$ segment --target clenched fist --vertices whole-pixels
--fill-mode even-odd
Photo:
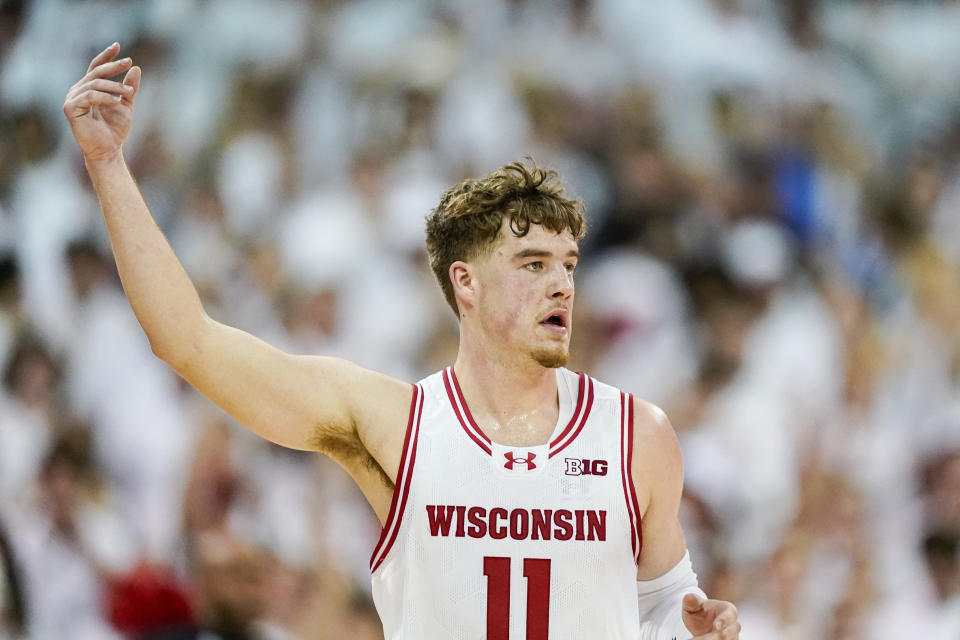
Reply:
[[[85,75],[68,91],[63,110],[87,162],[95,162],[110,158],[120,153],[122,145],[130,131],[134,102],[140,85],[141,71],[139,67],[133,66],[130,58],[114,60],[120,48],[118,43],[114,43],[99,54],[92,60]],[[109,79],[124,73],[124,79],[120,82]]]

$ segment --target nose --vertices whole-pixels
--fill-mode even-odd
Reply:
[[[549,298],[557,300],[566,300],[572,297],[574,290],[573,274],[569,272],[564,265],[559,265],[551,282],[549,293]]]

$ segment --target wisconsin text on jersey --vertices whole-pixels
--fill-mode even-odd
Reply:
[[[430,535],[448,537],[452,534],[457,537],[485,538],[503,539],[509,537],[514,540],[547,540],[606,541],[606,510],[564,509],[536,509],[516,508],[509,510],[498,507],[488,509],[478,506],[426,505]]]

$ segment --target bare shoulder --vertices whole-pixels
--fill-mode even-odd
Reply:
[[[660,407],[648,401],[634,397],[634,435],[635,449],[637,444],[641,445],[646,455],[671,458],[680,456],[680,449],[675,431],[666,414]]]
[[[365,369],[349,361],[337,361],[338,381],[343,397],[347,398],[349,421],[347,425],[317,421],[312,427],[307,444],[308,448],[322,452],[335,461],[351,475],[382,523],[386,520],[400,462],[413,396],[414,386],[381,373]]]
[[[315,422],[308,438],[308,448],[324,452],[347,469],[358,462],[368,465],[374,462],[384,470],[392,484],[392,474],[398,464],[412,397],[413,385],[381,373],[366,369],[350,361],[319,357],[311,357],[319,371],[339,388],[340,395],[348,401],[347,413],[350,424]],[[397,465],[392,464],[395,458]]]
[[[384,464],[389,474],[393,474],[398,467],[413,397],[414,385],[380,373],[363,369],[354,365],[360,371],[364,381],[363,394],[355,399],[354,414],[357,420],[358,434],[366,449]]]
[[[653,494],[679,495],[682,488],[682,456],[676,433],[665,412],[655,404],[639,398],[634,398],[634,433],[632,471],[641,504],[645,498],[648,504]],[[645,505],[640,505],[645,511]]]

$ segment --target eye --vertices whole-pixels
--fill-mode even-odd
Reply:
[[[544,266],[543,262],[539,261],[534,261],[536,262],[531,262],[524,265],[527,270],[536,272],[543,270]]]
[[[576,268],[577,265],[573,263],[568,263],[564,266],[569,274],[573,274],[575,272]]]

